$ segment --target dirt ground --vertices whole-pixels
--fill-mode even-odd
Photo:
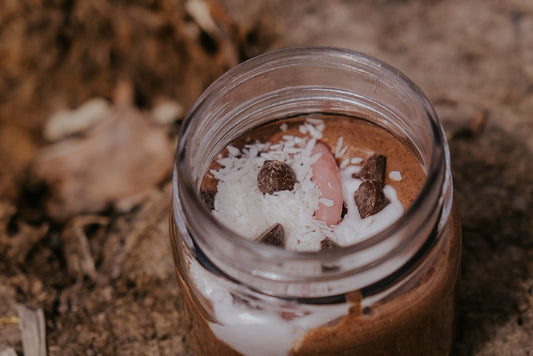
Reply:
[[[213,79],[240,61],[266,51],[287,46],[320,45],[344,47],[369,53],[400,69],[423,89],[436,109],[449,138],[456,196],[463,218],[463,257],[457,335],[452,355],[533,355],[533,2],[526,0],[454,0],[304,1],[188,0],[80,1],[58,0],[5,0],[0,2],[0,355],[22,354],[22,310],[43,311],[47,354],[56,355],[187,355],[184,332],[179,322],[177,287],[168,242],[168,214],[172,158],[180,122],[191,103]]]

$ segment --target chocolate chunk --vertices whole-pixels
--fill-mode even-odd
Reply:
[[[229,292],[232,297],[232,304],[234,305],[238,305],[243,306],[249,309],[258,310],[262,310],[262,308],[258,305],[257,304],[258,299],[250,295],[238,294],[235,292]]]
[[[375,313],[373,309],[371,307],[367,306],[366,308],[365,306],[362,310],[363,315],[367,317],[372,317]]]
[[[341,219],[345,217],[345,216],[348,212],[347,206],[346,205],[344,201],[343,203],[341,213]]]
[[[284,228],[281,224],[277,223],[269,228],[256,239],[256,241],[269,245],[277,247],[285,248],[285,232]]]
[[[327,237],[321,241],[320,244],[320,250],[327,250],[340,248],[341,246],[334,241]],[[322,263],[321,268],[323,272],[332,272],[336,271],[340,269],[340,267],[336,265],[327,264],[323,264]]]
[[[339,248],[340,246],[339,244],[327,237],[321,241],[320,244],[320,250],[326,250],[330,249]]]
[[[385,182],[386,164],[386,157],[380,154],[375,154],[368,158],[364,165],[361,169],[359,173],[353,175],[354,178],[358,178],[364,181],[369,180],[375,181],[383,187]]]
[[[341,268],[339,266],[335,265],[322,264],[321,267],[322,272],[332,272],[337,271]]]
[[[286,190],[292,191],[296,182],[297,182],[295,173],[289,165],[283,162],[276,160],[266,160],[259,172],[257,178],[258,189],[264,194],[273,194],[274,192]]]
[[[352,175],[352,177],[361,179],[363,181],[356,192],[354,193],[354,197],[360,216],[364,218],[377,213],[383,209],[389,202],[383,191],[383,188],[385,184],[386,162],[386,157],[380,154],[375,154],[368,158],[364,165],[361,169],[359,173]]]
[[[206,208],[210,210],[214,210],[214,208],[215,194],[207,191],[202,188],[200,190],[200,197],[202,200]]]
[[[390,201],[385,195],[381,184],[373,180],[368,180],[362,182],[358,189],[354,194],[354,198],[361,218],[365,218],[369,216],[377,213],[383,209]]]

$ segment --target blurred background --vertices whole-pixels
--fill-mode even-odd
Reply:
[[[195,98],[220,74],[243,60],[267,51],[288,46],[321,45],[345,47],[378,57],[401,70],[422,88],[433,104],[445,128],[449,140],[457,201],[463,215],[464,245],[457,334],[453,355],[533,355],[533,2],[528,0],[431,0],[294,1],[198,0],[1,0],[0,5],[0,355],[22,354],[32,342],[52,355],[104,354],[131,355],[187,355],[177,302],[177,288],[168,243],[168,215],[172,161],[180,123]]]

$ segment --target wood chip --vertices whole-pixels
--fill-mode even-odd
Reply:
[[[21,323],[19,324],[22,335],[22,341],[24,353],[25,356],[46,356],[46,337],[45,320],[43,311],[41,308],[35,309],[30,308],[20,304],[17,309]]]
[[[151,112],[150,116],[153,122],[159,125],[170,125],[183,116],[184,112],[182,105],[175,101],[161,99],[154,107]]]
[[[102,98],[93,98],[74,110],[61,110],[52,115],[45,126],[43,134],[46,139],[50,141],[56,141],[61,139],[70,135],[82,133],[95,125],[100,121],[110,116],[111,108],[112,110],[111,104]]]
[[[454,129],[452,128],[448,138],[452,139],[463,139],[474,138],[480,136],[484,130],[486,126],[488,119],[488,110],[478,110],[478,111],[464,118],[461,122],[459,126]]]
[[[169,204],[169,197],[172,193],[172,183],[168,182],[162,190],[154,189],[143,203],[139,211],[131,218],[121,217],[115,221],[111,229],[111,233],[107,236],[103,250],[103,260],[99,271],[102,278],[113,279],[120,277],[123,267],[123,263],[129,253],[137,247],[142,236],[147,231],[154,228],[160,221],[168,216]]]
[[[42,149],[35,161],[33,168],[34,176],[48,185],[51,193],[46,206],[48,215],[57,220],[65,220],[77,214],[97,213],[111,206],[126,211],[146,197],[152,188],[169,176],[171,170],[175,143],[168,138],[166,129],[151,124],[144,114],[132,107],[123,106],[126,99],[118,99],[122,104],[113,111],[113,115],[92,128],[85,137],[67,139]]]
[[[16,352],[11,348],[0,345],[0,356],[17,356]]]
[[[194,0],[189,0],[185,2],[185,10],[192,18],[202,31],[204,35],[200,42],[204,44],[209,53],[214,54],[218,53],[223,58],[225,62],[232,66],[236,65],[239,61],[238,45],[235,41],[234,25],[230,17],[224,9],[216,1]]]
[[[97,277],[94,260],[91,253],[88,240],[84,231],[84,227],[93,224],[106,225],[110,221],[106,218],[93,215],[87,216],[79,216],[72,219],[67,223],[61,234],[61,239],[63,246],[63,252],[67,265],[67,269],[70,276],[78,280],[82,280],[84,276],[88,276],[91,280],[96,281]]]

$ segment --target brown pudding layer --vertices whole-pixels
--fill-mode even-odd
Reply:
[[[444,248],[438,252],[437,259],[433,265],[422,277],[420,283],[396,298],[376,304],[370,309],[363,311],[360,305],[355,304],[344,318],[334,326],[326,326],[309,330],[296,348],[291,351],[290,355],[362,355],[366,356],[379,355],[448,355],[453,337],[454,306],[455,298],[454,294],[459,265],[461,230],[455,208],[451,217],[451,235]],[[180,315],[184,326],[187,331],[187,344],[195,355],[213,355],[226,356],[241,355],[224,342],[218,339],[211,330],[208,323],[211,318],[207,315],[213,311],[204,307],[201,297],[191,294],[190,285],[183,279],[183,272],[178,271],[178,281],[180,292]],[[173,233],[177,238],[177,230],[172,219]]]
[[[374,304],[371,308],[361,310],[360,306],[354,305],[346,316],[335,326],[318,328],[308,331],[300,344],[292,351],[293,355],[449,355],[454,331],[455,287],[459,272],[461,237],[460,221],[457,211],[453,208],[449,236],[444,246],[438,245],[441,249],[435,252],[437,258],[428,270],[423,273],[420,279],[411,289],[385,301]]]
[[[458,273],[460,250],[460,232],[459,219],[454,209],[451,218],[451,222],[439,241],[428,254],[427,260],[431,262],[406,278],[411,278],[404,286],[369,307],[363,309],[359,298],[355,298],[347,315],[337,320],[324,320],[324,326],[309,330],[292,348],[290,355],[448,355],[453,331],[454,292]],[[350,146],[343,156],[338,158],[339,164],[346,158],[359,157],[366,161],[374,152],[387,156],[386,183],[394,187],[405,210],[415,200],[425,180],[425,175],[419,162],[410,150],[390,133],[368,122],[341,117],[321,120],[326,124],[322,141],[328,144],[330,148],[335,149],[339,136],[343,137],[344,145]],[[180,251],[176,257],[181,299],[183,321],[188,330],[188,343],[196,355],[241,355],[214,335],[208,324],[216,319],[209,301],[203,298],[189,279],[189,266],[184,256],[187,252],[181,243],[172,217],[172,241]],[[302,119],[286,120],[287,128],[284,132],[280,130],[280,122],[265,125],[246,134],[232,144],[239,148],[257,140],[264,142],[279,142],[284,135],[303,136],[298,129]],[[202,190],[216,194],[216,180],[207,173],[202,183]],[[396,181],[389,178],[390,171],[400,171],[402,180]],[[215,161],[210,168],[217,169],[218,165]],[[355,290],[354,295],[360,294]]]
[[[384,155],[387,159],[387,167],[385,184],[390,185],[395,188],[398,197],[405,209],[412,203],[417,196],[425,180],[425,175],[419,162],[410,150],[389,132],[373,124],[363,120],[337,116],[322,118],[326,125],[321,141],[325,142],[334,151],[339,137],[343,136],[343,146],[349,146],[342,157],[338,158],[339,165],[344,159],[359,157],[366,161],[372,154],[377,153]],[[304,121],[300,118],[278,121],[264,125],[244,135],[231,144],[240,149],[246,144],[256,142],[254,141],[275,143],[280,142],[284,135],[304,136],[299,130],[299,126]],[[217,180],[209,173],[204,176],[202,183],[202,189],[212,193],[216,193]],[[399,171],[402,177],[400,181],[391,180],[388,175],[393,171]],[[221,166],[214,161],[210,168],[217,170]],[[285,131],[280,130],[280,126],[283,121],[288,125]]]

